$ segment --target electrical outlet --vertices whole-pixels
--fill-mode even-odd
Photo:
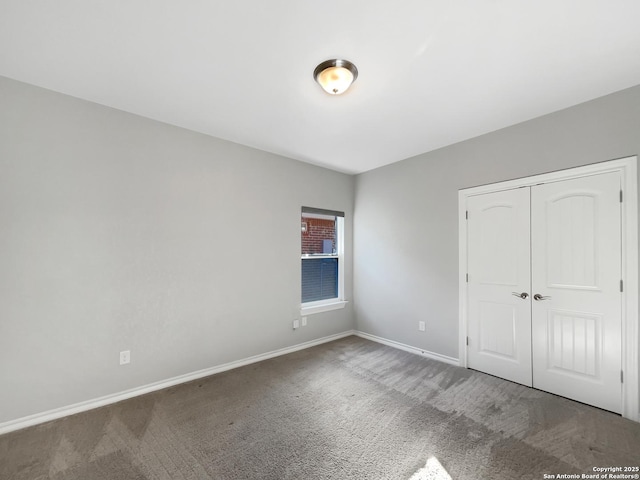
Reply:
[[[301,320],[301,325],[304,326],[302,327],[307,326],[307,317],[302,317]]]
[[[130,364],[130,350],[127,350],[125,351],[120,352],[120,365]]]
[[[299,326],[299,319],[298,321],[297,319],[293,321],[293,328],[294,330],[299,328],[300,324]]]
[[[419,325],[418,327],[419,331],[424,331],[426,330],[426,326],[424,321],[419,321]]]

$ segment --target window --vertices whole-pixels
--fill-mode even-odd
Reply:
[[[306,207],[302,207],[301,220],[301,244],[302,314],[311,314],[341,308],[345,306],[344,295],[344,213],[335,211]]]

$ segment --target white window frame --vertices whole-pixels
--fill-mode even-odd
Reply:
[[[301,254],[301,261],[306,258],[312,258],[316,259],[327,258],[338,258],[338,297],[310,302],[301,303],[301,315],[306,316],[344,308],[348,302],[345,300],[344,289],[344,217],[308,213],[302,215],[307,218],[335,219],[336,223],[336,254],[316,255],[305,255]]]

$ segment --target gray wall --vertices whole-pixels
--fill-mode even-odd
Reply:
[[[458,189],[634,155],[640,153],[640,86],[583,104],[372,171],[357,176],[354,218],[354,293],[357,328],[362,331],[443,355],[458,357]],[[426,332],[418,332],[419,320],[426,321]]]
[[[443,355],[458,357],[458,270],[457,193],[458,189],[637,154],[640,150],[640,86],[354,177],[352,177],[153,121],[0,77],[0,386],[0,423],[143,385],[354,328]],[[300,314],[300,244],[299,215],[301,205],[346,211],[346,254],[355,261],[353,291],[351,264],[346,268],[346,295],[351,301],[346,309],[310,316],[308,326],[293,332],[290,322]],[[119,367],[118,352],[131,348],[132,364]],[[417,332],[418,320],[426,321],[427,332]]]
[[[353,177],[202,135],[0,77],[0,423],[143,385],[352,329],[354,325],[351,302],[344,310],[309,316],[309,325],[294,332],[290,323],[300,315],[300,209],[302,205],[346,211],[346,255],[352,258]],[[119,367],[119,351],[131,349],[131,365]],[[346,265],[346,296],[352,298],[351,264]]]

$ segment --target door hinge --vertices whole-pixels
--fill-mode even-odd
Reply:
[[[620,283],[620,292],[623,292],[623,281],[621,278]]]
[[[466,281],[468,284],[469,280],[469,275],[467,272],[466,277]]]
[[[465,217],[467,221],[469,217],[468,210],[465,212]]]
[[[466,340],[466,344],[468,347],[469,343],[469,338],[467,335]]]
[[[623,192],[624,191],[620,190],[620,203],[624,202],[623,201]]]
[[[620,375],[620,379],[621,383],[624,383],[624,374],[622,370],[621,369]]]

